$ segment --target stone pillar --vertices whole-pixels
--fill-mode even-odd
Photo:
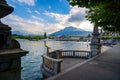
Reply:
[[[101,53],[101,48],[100,39],[100,35],[98,30],[98,26],[95,25],[94,28],[92,35],[94,36],[92,36],[91,45],[90,43],[91,48],[92,56],[99,55],[97,54]]]
[[[1,18],[2,18],[13,12],[13,7],[9,6],[6,2],[5,0],[0,0],[0,80],[21,80],[21,68],[22,70],[21,63],[21,57],[26,55],[29,52],[21,49],[20,48],[20,43],[19,45],[18,41],[12,39],[11,36],[12,36],[11,33],[11,29],[8,25],[4,24],[1,22]]]

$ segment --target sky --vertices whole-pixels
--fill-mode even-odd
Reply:
[[[17,32],[19,32],[23,34],[41,34],[41,35],[45,33],[43,32],[47,32],[47,34],[49,34],[60,30],[66,27],[72,26],[83,29],[83,30],[92,31],[93,29],[93,24],[89,22],[91,21],[86,20],[85,16],[87,15],[86,12],[89,9],[83,8],[78,7],[76,6],[74,7],[70,6],[67,0],[6,0],[9,5],[13,7],[14,7],[14,12],[2,19],[2,22],[12,27],[12,31]]]

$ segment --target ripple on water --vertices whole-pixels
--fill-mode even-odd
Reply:
[[[22,80],[40,80],[42,78],[42,74],[40,68],[40,67],[42,63],[42,58],[41,54],[42,56],[46,51],[46,49],[44,45],[44,41],[32,41],[26,40],[22,39],[24,40],[18,40],[20,43],[22,49],[29,51],[29,52],[30,53],[25,56],[21,58],[21,63],[23,68],[21,74],[21,76]],[[64,51],[64,49],[79,50],[86,50],[84,49],[88,50],[89,49],[89,45],[87,49],[86,46],[90,43],[80,42],[76,42],[72,41],[74,42],[68,41],[48,41],[47,43],[51,48],[51,50],[63,49]]]

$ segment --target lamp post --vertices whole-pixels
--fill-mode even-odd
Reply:
[[[11,30],[10,32],[11,28],[7,25],[6,25],[1,22],[1,18],[2,18],[13,12],[14,8],[13,10],[13,7],[9,6],[6,2],[5,0],[0,0],[0,50],[3,49],[12,47],[11,46],[11,38],[10,33],[11,35]]]
[[[92,35],[93,35],[92,38],[90,46],[91,48],[92,56],[94,56],[101,53],[101,49],[100,36],[99,32],[98,27],[97,25],[94,25],[94,27]]]
[[[10,37],[12,37],[11,31],[11,27],[7,26],[9,25],[4,24],[1,22],[1,18],[3,18],[13,12],[14,8],[8,5],[6,1],[4,0],[0,0],[0,80],[21,80],[21,57],[26,55],[28,52],[29,51],[22,50],[20,47],[20,45],[18,41],[14,40]]]

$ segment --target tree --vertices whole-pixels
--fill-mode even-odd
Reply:
[[[86,16],[88,20],[89,20],[93,23],[94,23],[99,26],[103,28],[104,30],[113,31],[113,32],[118,31],[120,32],[120,21],[119,23],[120,19],[120,1],[118,0],[68,0],[72,6],[84,7],[89,8],[88,15]]]
[[[89,33],[87,37],[91,37],[91,35]]]
[[[46,31],[44,34],[44,39],[48,38],[47,37]]]

